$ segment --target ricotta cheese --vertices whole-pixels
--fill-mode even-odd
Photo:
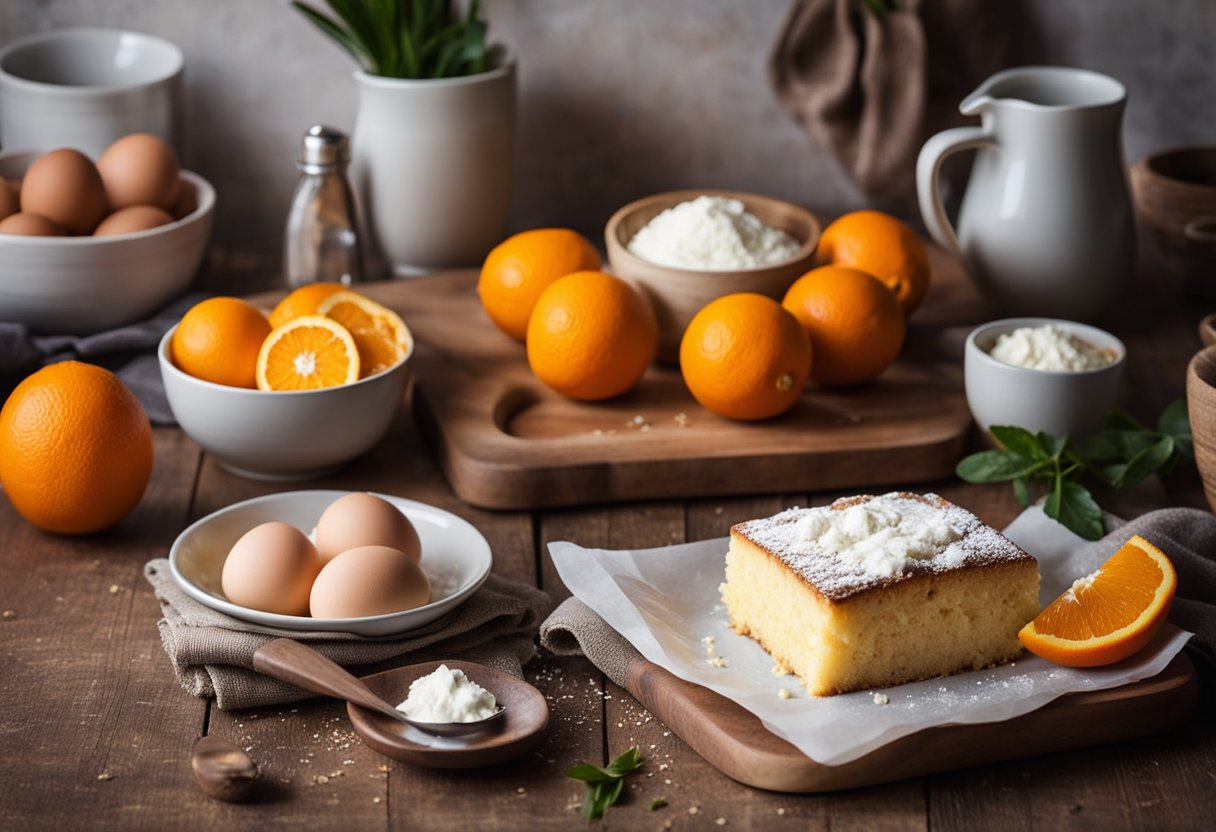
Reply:
[[[1007,364],[1037,370],[1074,372],[1096,369],[1113,363],[1117,357],[1112,350],[1104,350],[1095,346],[1054,324],[1037,327],[1023,327],[999,336],[990,353],[997,360]]]
[[[705,195],[676,205],[662,212],[636,233],[626,246],[631,253],[653,263],[672,267],[708,271],[725,271],[759,267],[790,259],[801,245],[787,233],[769,226],[747,211],[741,200]]]

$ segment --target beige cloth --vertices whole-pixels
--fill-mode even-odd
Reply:
[[[286,636],[307,644],[335,662],[364,674],[410,663],[454,659],[476,662],[522,677],[522,666],[535,655],[534,638],[538,625],[553,608],[545,592],[492,575],[478,591],[451,614],[430,627],[395,638],[366,638],[347,633],[287,631],[240,621],[201,604],[189,596],[174,582],[166,558],[146,563],[144,573],[162,604],[163,618],[158,622],[162,643],[183,690],[197,697],[215,697],[218,708],[229,709],[286,703],[308,698],[313,694],[253,671],[253,652],[270,640]]]
[[[1090,560],[1100,563],[1134,534],[1140,534],[1160,547],[1168,554],[1178,574],[1178,590],[1169,618],[1176,625],[1195,634],[1185,648],[1209,670],[1216,668],[1216,515],[1192,509],[1176,508],[1151,512],[1125,524],[1107,514],[1107,528],[1112,530],[1103,539],[1086,545],[1094,553]],[[541,646],[558,655],[584,655],[616,684],[625,687],[629,664],[641,656],[634,646],[612,628],[597,614],[576,598],[568,598],[540,626]]]
[[[782,25],[769,58],[769,78],[782,107],[804,124],[818,144],[837,158],[856,183],[870,198],[890,203],[908,200],[914,192],[916,159],[923,142],[933,133],[960,122],[957,103],[987,76],[1009,65],[1016,41],[1033,51],[1034,39],[1019,4],[984,2],[980,0],[899,0],[895,8],[876,14],[861,0],[797,0]]]

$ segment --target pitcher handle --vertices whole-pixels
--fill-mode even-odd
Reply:
[[[957,152],[995,145],[995,138],[982,127],[969,126],[946,130],[931,137],[921,149],[917,163],[917,186],[919,205],[924,223],[934,240],[960,258],[964,256],[957,235],[947,216],[940,197],[939,183],[941,166],[947,157]]]

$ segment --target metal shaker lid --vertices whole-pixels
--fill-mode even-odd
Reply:
[[[306,133],[303,140],[299,164],[301,170],[308,173],[317,173],[343,166],[349,161],[349,143],[345,134],[339,130],[325,125],[313,125]]]

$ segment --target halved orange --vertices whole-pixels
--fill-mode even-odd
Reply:
[[[319,316],[302,316],[293,319],[273,330],[263,343],[258,356],[256,375],[257,385],[260,390],[277,391],[310,390],[349,384],[359,379],[360,358],[355,341],[350,332],[334,320]]]
[[[1140,536],[1134,535],[1096,571],[1079,579],[1019,632],[1019,640],[1031,652],[1057,664],[1074,667],[1090,667],[1111,664],[1125,659],[1147,645],[1166,618],[1175,593],[1177,578],[1172,564],[1162,551]]]
[[[334,282],[317,282],[302,285],[291,292],[279,302],[269,316],[272,327],[277,327],[297,317],[316,314],[319,303],[331,295],[345,289],[345,285]]]
[[[361,360],[361,378],[376,374],[397,364],[409,350],[411,338],[408,328],[395,312],[353,291],[339,291],[324,299],[318,306],[317,314],[332,319],[346,328],[354,338]]]

